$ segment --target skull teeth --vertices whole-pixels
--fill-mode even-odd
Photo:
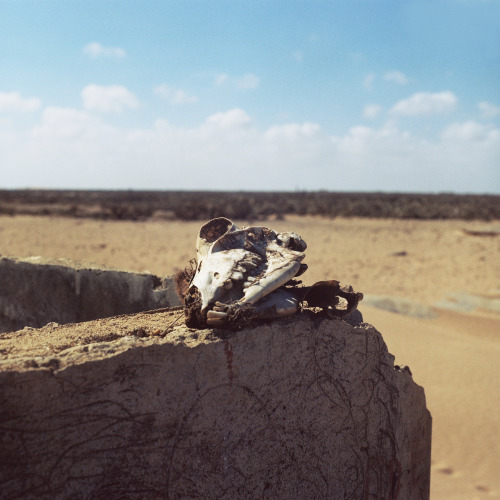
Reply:
[[[209,310],[207,313],[207,318],[210,319],[221,319],[226,317],[227,315],[227,313],[219,311]]]
[[[241,281],[244,279],[244,275],[242,272],[236,271],[232,273],[231,278],[232,280],[237,281]]]
[[[245,281],[243,287],[246,288],[250,287],[253,284],[257,281],[257,278],[249,277],[247,277],[247,281]]]

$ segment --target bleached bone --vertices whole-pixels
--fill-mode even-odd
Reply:
[[[193,327],[220,326],[227,324],[240,325],[254,319],[275,318],[295,314],[300,306],[315,310],[320,309],[328,318],[343,318],[355,310],[363,294],[353,290],[351,286],[341,286],[337,280],[320,281],[310,286],[303,286],[293,278],[300,275],[308,269],[302,262],[307,245],[298,234],[291,232],[279,233],[263,226],[238,227],[231,220],[221,217],[210,221],[201,227],[197,240],[197,266],[186,293],[184,277],[190,276],[186,270],[179,275],[179,292],[184,297],[186,324]]]
[[[299,298],[282,287],[293,278],[305,272],[307,266],[301,263],[305,256],[304,251],[307,245],[298,234],[292,232],[280,233],[266,227],[252,226],[239,229],[231,220],[224,218],[218,218],[210,221],[201,228],[197,240],[197,267],[186,297],[187,310],[194,309],[193,323],[213,325],[220,325],[251,306],[251,317],[267,318],[291,315],[297,311]]]

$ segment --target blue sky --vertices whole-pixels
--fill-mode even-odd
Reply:
[[[322,1],[270,0],[96,1],[0,0],[0,187],[13,188],[185,189],[403,191],[500,193],[500,0],[368,0]]]

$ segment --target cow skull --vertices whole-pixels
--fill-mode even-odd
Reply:
[[[262,226],[251,226],[240,229],[229,219],[221,217],[212,220],[201,227],[197,240],[197,263],[195,272],[184,295],[186,324],[193,327],[220,326],[229,323],[241,323],[251,319],[274,318],[296,314],[300,304],[322,309],[330,317],[343,317],[355,310],[363,294],[354,292],[350,286],[341,286],[337,280],[321,281],[309,287],[299,286],[300,282],[291,280],[307,271],[307,265],[302,263],[307,245],[298,234],[291,232],[280,233]]]
[[[191,314],[193,323],[220,325],[241,313],[250,310],[253,317],[266,318],[291,315],[297,311],[298,299],[281,287],[295,277],[305,272],[307,266],[301,263],[305,256],[303,252],[307,246],[300,236],[292,232],[278,233],[271,229],[259,226],[251,226],[240,229],[230,220],[222,217],[211,220],[201,228],[197,240],[197,267],[186,297],[186,305],[196,309]],[[189,321],[190,315],[188,311],[187,316]]]

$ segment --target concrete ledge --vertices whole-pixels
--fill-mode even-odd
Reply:
[[[0,369],[0,488],[4,498],[45,499],[60,498],[127,499],[160,498],[254,499],[367,498],[412,500],[429,498],[431,437],[431,418],[425,404],[424,390],[413,382],[410,370],[396,368],[379,331],[364,322],[354,326],[340,320],[328,320],[305,314],[250,327],[236,333],[216,330],[193,331],[183,326],[168,328],[182,310],[110,318],[92,322],[5,334],[0,344],[4,353]],[[165,336],[154,335],[165,330]]]
[[[27,326],[40,327],[50,322],[67,323],[86,321],[119,314],[130,313],[165,307],[177,306],[179,302],[172,279],[168,278],[161,279],[153,275],[145,273],[132,273],[109,269],[102,269],[79,265],[67,260],[47,261],[39,257],[24,259],[5,258],[0,258],[0,332],[13,331]]]

